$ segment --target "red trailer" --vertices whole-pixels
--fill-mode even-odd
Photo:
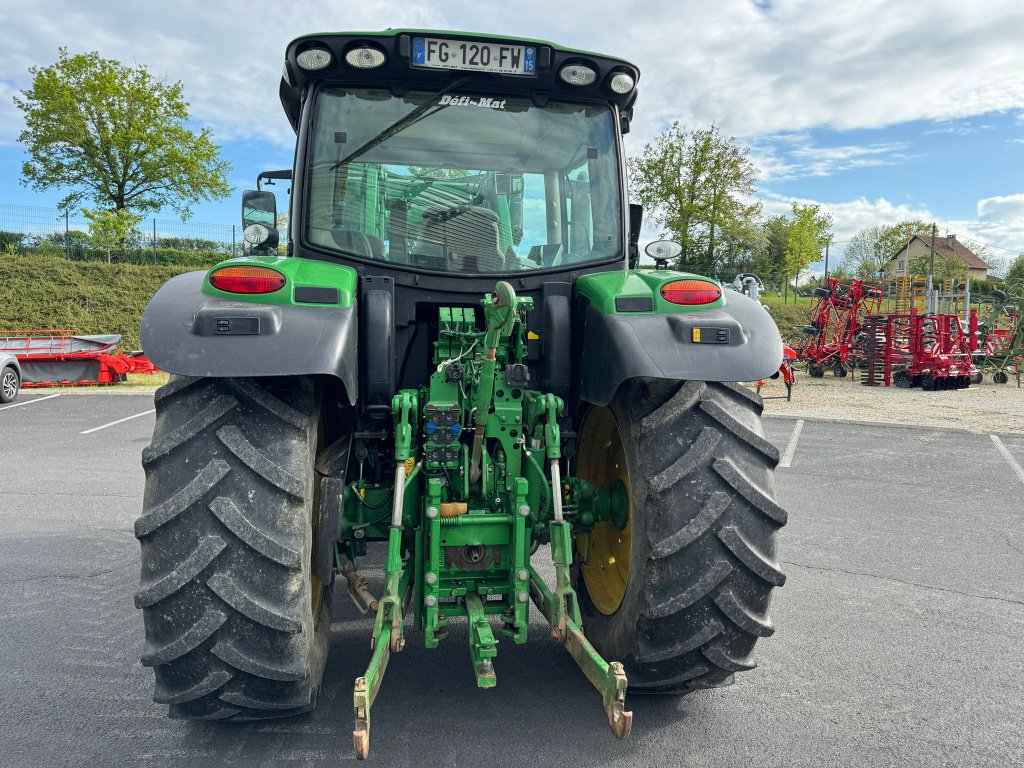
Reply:
[[[18,330],[0,331],[0,350],[13,353],[21,364],[24,387],[75,386],[106,385],[124,381],[128,373],[153,373],[158,370],[141,351],[129,354],[118,350],[122,337],[118,335],[79,336],[72,330]]]

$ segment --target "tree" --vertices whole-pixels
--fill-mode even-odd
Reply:
[[[1024,295],[1024,253],[1020,253],[1011,263],[1006,273],[1004,283],[1009,293],[1016,295]]]
[[[845,249],[842,263],[846,269],[856,276],[862,278],[877,277],[892,253],[886,253],[882,242],[884,235],[885,226],[874,226],[862,229],[853,236]]]
[[[934,261],[934,279],[936,284],[949,279],[961,279],[967,277],[968,273],[967,267],[960,259],[950,256],[946,256],[937,252]],[[926,276],[930,274],[931,266],[931,253],[924,253],[909,260],[908,267],[908,274],[913,275]]]
[[[28,69],[33,78],[31,87],[13,100],[24,114],[27,128],[18,136],[29,156],[22,169],[22,184],[40,190],[63,188],[71,190],[58,206],[67,209],[89,198],[101,209],[145,212],[170,207],[187,219],[191,203],[226,197],[231,191],[226,179],[230,166],[218,157],[219,148],[212,142],[209,128],[196,133],[184,126],[190,117],[181,82],[171,83],[156,79],[143,67],[132,68],[93,52],[72,56],[62,47],[56,64]]]
[[[788,241],[791,222],[786,215],[777,215],[766,220],[760,225],[763,236],[763,246],[761,251],[756,255],[754,263],[754,271],[767,282],[779,277],[779,286],[786,275],[785,252]]]
[[[674,123],[671,128],[646,145],[640,157],[628,160],[631,189],[654,221],[666,228],[668,234],[683,246],[678,263],[693,271],[715,274],[722,258],[734,258],[740,243],[745,248],[753,241],[746,226],[760,215],[760,203],[749,201],[754,192],[754,179],[758,171],[748,158],[748,150],[736,145],[734,138],[722,136],[717,126],[691,130]]]
[[[788,277],[794,277],[799,285],[800,273],[821,256],[822,249],[831,243],[832,215],[820,213],[820,206],[816,204],[801,205],[793,202],[792,207],[793,218],[785,251],[785,257],[788,292]]]
[[[112,263],[113,254],[123,255],[127,250],[138,246],[139,234],[136,229],[143,217],[126,210],[91,210],[82,208],[83,215],[89,220],[89,237],[91,245],[95,248],[106,253],[108,264]]]
[[[931,234],[931,225],[919,220],[909,220],[890,225],[878,225],[862,229],[854,235],[844,252],[843,265],[855,275],[862,278],[877,277],[888,261],[916,235]]]
[[[901,221],[894,224],[882,226],[878,245],[879,251],[884,263],[890,259],[904,247],[905,247],[914,236],[931,236],[932,230],[931,224],[916,219]]]

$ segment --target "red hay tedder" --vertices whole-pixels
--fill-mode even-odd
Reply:
[[[882,291],[878,286],[865,285],[863,280],[855,279],[845,284],[835,278],[827,278],[825,286],[814,289],[813,295],[818,300],[812,310],[810,323],[802,329],[809,339],[805,344],[796,348],[798,359],[807,362],[809,376],[817,378],[822,377],[827,369],[831,369],[836,376],[846,376],[852,368],[859,353],[857,339],[865,316],[878,313],[881,307]]]
[[[127,354],[116,349],[121,342],[121,335],[78,336],[73,330],[0,330],[0,351],[12,352],[21,363],[24,387],[77,386],[106,385],[124,381],[128,373],[152,374],[158,370],[142,352]]]

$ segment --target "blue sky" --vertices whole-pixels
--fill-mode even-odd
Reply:
[[[860,228],[912,217],[936,221],[941,231],[989,244],[992,261],[1006,260],[1024,248],[1024,2],[997,0],[979,6],[957,0],[862,0],[858,2],[729,0],[710,3],[681,0],[649,0],[625,4],[608,0],[566,0],[555,7],[542,0],[497,5],[464,0],[440,3],[423,0],[297,0],[287,3],[201,2],[38,0],[30,5],[7,3],[0,11],[6,40],[0,58],[0,203],[52,205],[61,193],[35,193],[18,184],[23,153],[16,140],[21,120],[10,98],[29,83],[28,66],[55,61],[58,45],[145,65],[167,79],[183,81],[196,125],[209,126],[233,167],[229,180],[238,188],[232,199],[196,206],[194,221],[232,224],[238,217],[239,195],[262,169],[290,166],[290,132],[277,100],[277,86],[285,44],[293,37],[316,30],[375,29],[399,26],[475,30],[551,39],[567,45],[615,53],[641,66],[640,99],[627,151],[634,153],[675,119],[694,127],[714,122],[747,147],[761,172],[757,193],[767,214],[786,211],[793,201],[817,201],[835,217],[836,252]]]

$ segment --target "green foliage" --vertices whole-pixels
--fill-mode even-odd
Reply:
[[[754,270],[764,280],[773,280],[773,278],[781,278],[780,285],[786,273],[785,251],[788,242],[791,222],[789,218],[783,215],[778,215],[768,219],[761,224],[763,239],[763,248],[755,255]]]
[[[29,156],[22,169],[22,183],[37,190],[63,188],[71,190],[59,207],[69,208],[88,198],[100,208],[152,212],[169,206],[186,218],[192,203],[226,197],[231,191],[226,179],[230,164],[218,158],[218,147],[212,142],[209,128],[196,133],[185,127],[190,117],[181,82],[170,83],[154,78],[144,66],[130,67],[94,52],[72,55],[61,47],[57,63],[44,67],[31,67],[32,86],[13,101],[24,114],[26,129],[18,136]]]
[[[105,252],[107,264],[112,263],[112,256],[116,252],[119,256],[139,248],[140,233],[135,229],[144,217],[126,210],[91,210],[83,207],[82,212],[89,222],[89,239],[95,249]]]
[[[847,269],[855,276],[863,278],[877,277],[889,260],[905,246],[914,235],[926,235],[931,233],[931,225],[919,220],[909,220],[890,225],[878,225],[862,229],[855,234],[845,249],[843,262]]]
[[[157,235],[155,247],[159,249],[182,251],[207,252],[218,252],[227,255],[231,255],[232,244],[199,238],[164,236]],[[148,248],[152,246],[151,238],[147,237],[145,243]]]
[[[724,270],[725,264],[752,263],[762,240],[754,225],[760,213],[760,204],[748,202],[754,191],[754,179],[758,171],[748,158],[748,149],[737,146],[733,137],[724,137],[716,126],[691,130],[674,123],[671,128],[646,145],[640,157],[628,160],[631,191],[653,220],[667,229],[667,234],[683,246],[678,264],[689,270],[706,274],[718,274]]]
[[[1000,281],[988,279],[984,280],[978,280],[972,279],[970,287],[972,298],[977,297],[991,296],[993,290],[997,289],[1004,290],[1004,284]]]
[[[1024,252],[1015,258],[1010,265],[1007,271],[1004,279],[1004,283],[1007,289],[1011,294],[1018,295],[1024,295]]]
[[[24,246],[26,236],[22,233],[0,230],[0,252],[7,253],[16,253],[21,251]]]
[[[810,263],[819,259],[824,248],[831,243],[832,237],[831,233],[832,215],[820,213],[820,206],[816,204],[802,205],[793,202],[792,207],[793,218],[789,228],[789,234],[785,250],[786,275],[799,279],[799,275]]]
[[[934,262],[934,281],[939,282],[950,279],[959,279],[968,276],[968,268],[963,262],[953,256],[945,256],[936,251]],[[907,266],[909,274],[913,275],[926,276],[930,274],[931,266],[931,256],[929,252],[911,259]]]
[[[833,268],[830,264],[829,276],[842,281],[846,282],[854,278],[859,277],[843,262],[842,262]]]
[[[180,266],[146,266],[69,261],[61,251],[56,256],[20,255],[0,258],[0,328],[72,328],[84,334],[116,333],[123,335],[125,349],[139,349],[139,327],[143,311],[151,296],[170,278],[193,268]]]
[[[132,262],[136,264],[189,267],[195,269],[206,269],[230,257],[231,253],[220,250],[192,251],[164,248],[150,249],[139,252]]]

